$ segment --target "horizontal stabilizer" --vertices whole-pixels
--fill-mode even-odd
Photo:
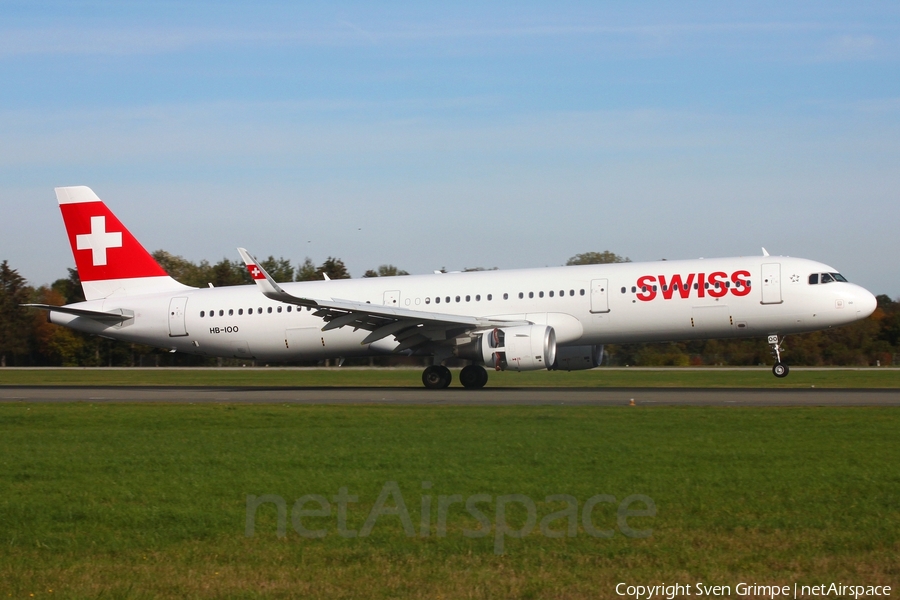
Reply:
[[[134,318],[133,315],[88,310],[68,307],[43,304],[23,304],[20,306],[37,308],[57,312],[88,318],[103,322],[118,323]]]

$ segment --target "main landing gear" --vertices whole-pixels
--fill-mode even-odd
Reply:
[[[449,369],[441,365],[433,365],[428,367],[423,371],[422,380],[425,387],[429,389],[442,389],[448,387],[452,380],[452,375]]]
[[[789,369],[788,365],[782,362],[780,354],[782,348],[780,343],[783,339],[780,341],[777,335],[770,335],[768,338],[768,342],[771,347],[772,353],[776,361],[772,370],[774,375],[779,378],[785,378],[789,373]]]
[[[434,365],[428,367],[423,371],[422,380],[425,387],[429,389],[443,389],[448,387],[452,380],[452,375],[449,369],[441,365]],[[482,367],[478,365],[468,365],[462,369],[459,375],[460,382],[464,387],[472,389],[484,387],[488,380],[488,375],[486,370]]]
[[[484,387],[488,380],[488,372],[481,366],[472,364],[467,366],[462,369],[459,376],[460,382],[464,387],[475,389]]]

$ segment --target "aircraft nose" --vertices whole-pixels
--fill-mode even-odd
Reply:
[[[858,294],[856,294],[855,304],[860,318],[866,318],[874,312],[877,306],[877,299],[873,294],[860,286]]]

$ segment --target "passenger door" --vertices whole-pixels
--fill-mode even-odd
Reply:
[[[591,313],[605,313],[609,312],[608,297],[608,279],[597,279],[591,281]]]
[[[762,265],[761,281],[762,289],[762,304],[778,304],[782,303],[781,287],[780,282],[780,263],[767,263]]]
[[[184,297],[177,297],[171,299],[170,303],[168,320],[170,337],[188,336],[186,329],[185,320],[185,311],[188,298]]]

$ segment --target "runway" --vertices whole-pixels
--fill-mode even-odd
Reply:
[[[317,387],[295,388],[269,387],[64,387],[0,386],[0,403],[21,402],[60,403],[73,402],[96,403],[211,403],[361,405],[436,405],[481,406],[524,405],[625,406],[633,399],[636,406],[812,406],[900,406],[900,389],[811,389],[665,388],[503,388],[427,390],[423,388],[351,388]]]

